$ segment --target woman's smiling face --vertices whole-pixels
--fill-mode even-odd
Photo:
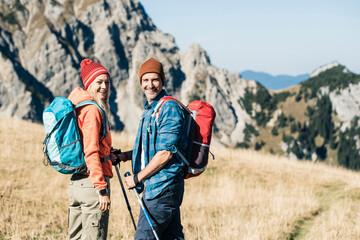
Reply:
[[[110,80],[108,75],[106,74],[101,74],[90,84],[89,89],[90,87],[90,92],[99,99],[104,100],[106,100],[109,93],[110,85]]]

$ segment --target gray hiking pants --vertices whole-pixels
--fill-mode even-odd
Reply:
[[[96,188],[92,185],[88,176],[81,174],[74,174],[69,181],[69,214],[68,231],[70,240],[80,239],[84,239],[88,240],[93,239],[101,239],[105,240],[107,236],[109,217],[109,210],[103,213],[99,208],[99,196],[96,192]],[[108,189],[110,194],[110,186],[109,177],[105,176],[105,180],[108,185]]]

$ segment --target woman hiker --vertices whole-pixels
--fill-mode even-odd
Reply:
[[[104,120],[102,114],[97,106],[91,104],[76,108],[77,120],[84,151],[84,156],[87,167],[87,172],[82,174],[73,174],[69,183],[69,224],[68,229],[69,239],[107,239],[110,203],[110,184],[109,179],[113,176],[112,169],[112,164],[110,152],[112,141],[108,123],[106,124],[107,132],[106,138],[102,137],[103,125],[103,121],[107,121],[107,117]],[[110,75],[106,68],[100,64],[88,59],[84,59],[81,63],[81,72],[80,76],[85,88],[76,87],[71,93],[69,98],[74,105],[84,101],[94,101],[99,105],[105,114],[105,117],[109,115],[109,107]]]

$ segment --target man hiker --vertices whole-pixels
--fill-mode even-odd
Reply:
[[[180,216],[180,206],[182,202],[184,190],[184,182],[182,169],[184,168],[185,164],[176,153],[180,149],[185,149],[187,141],[183,127],[185,118],[183,112],[176,102],[169,100],[164,103],[159,114],[157,122],[153,113],[155,107],[161,98],[168,95],[164,88],[165,81],[165,77],[162,64],[157,60],[150,58],[140,66],[139,79],[141,88],[145,95],[147,100],[144,105],[144,112],[141,118],[134,147],[132,151],[124,152],[118,155],[121,160],[124,161],[132,159],[132,165],[133,175],[127,176],[124,180],[129,190],[135,188],[141,191],[144,183],[146,187],[143,193],[142,200],[150,216],[152,224],[156,232],[160,239],[184,239],[183,229]],[[156,239],[143,211],[140,210],[138,225],[135,235],[135,239]]]

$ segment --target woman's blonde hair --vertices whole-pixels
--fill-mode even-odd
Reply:
[[[108,89],[107,94],[105,99],[99,99],[93,88],[94,85],[92,84],[90,84],[86,91],[94,98],[94,100],[101,108],[103,110],[107,120],[108,118],[110,113],[109,98],[110,92],[110,88]]]

